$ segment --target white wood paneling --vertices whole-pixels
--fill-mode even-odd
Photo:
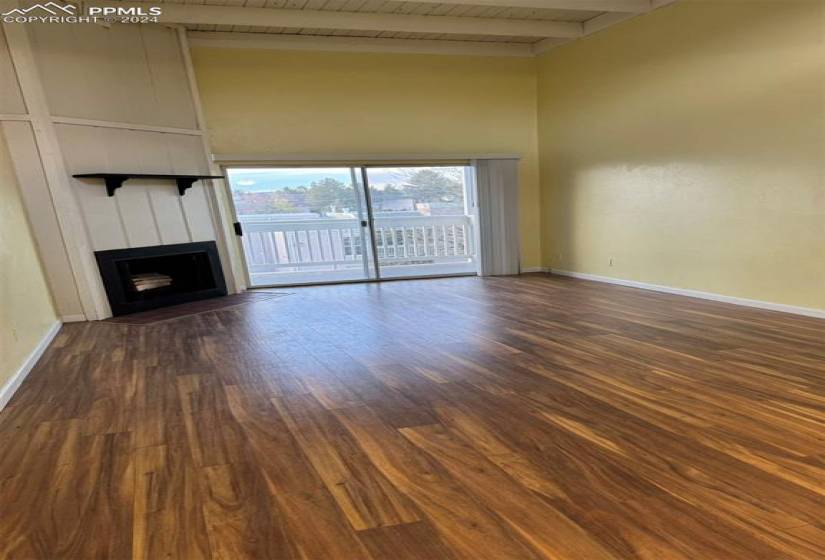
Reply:
[[[212,46],[233,48],[240,45],[229,35],[256,34],[261,48],[340,50],[372,52],[404,52],[506,56],[536,56],[558,45],[596,32],[630,18],[678,1],[674,0],[455,0],[444,2],[440,0],[403,1],[397,0],[206,0],[158,0],[164,4],[163,21],[180,24],[191,32],[199,33],[198,42],[220,32]]]
[[[198,183],[181,198],[173,181],[130,179],[112,197],[108,196],[101,179],[73,179],[73,185],[94,249],[103,250],[216,239],[203,186]],[[58,135],[70,173],[118,172],[203,174],[207,172],[208,165],[199,136],[66,124],[57,124]]]
[[[477,56],[481,55],[496,56],[533,57],[533,52],[530,44],[522,44],[464,41],[384,39],[378,38],[287,35],[263,33],[189,32],[191,45],[199,47],[215,47],[224,48],[325,51],[344,52],[382,52],[446,54]]]
[[[42,170],[45,175],[50,197],[49,204],[57,219],[62,237],[62,244],[58,247],[41,248],[45,251],[65,250],[71,267],[68,273],[73,276],[83,311],[82,316],[93,320],[107,316],[110,312],[85,226],[68,175],[54,125],[49,116],[48,105],[39,70],[26,27],[18,24],[3,24],[12,60],[28,111]],[[45,210],[39,207],[26,206],[29,216]]]
[[[503,9],[513,8],[547,9],[570,10],[585,10],[619,12],[632,12],[641,13],[650,9],[650,0],[450,0],[446,3],[439,0],[417,0],[417,3],[446,5],[444,4],[496,7]]]
[[[81,25],[4,26],[7,41],[0,40],[0,117],[25,194],[24,201],[61,317],[100,319],[111,315],[94,258],[94,251],[216,239],[212,210],[204,186],[198,185],[181,198],[173,181],[131,180],[112,197],[107,196],[102,180],[74,180],[72,173],[104,172],[208,174],[209,164],[204,143],[204,125],[198,117],[187,55],[179,30],[157,25],[114,25],[109,27]]]
[[[166,22],[180,24],[191,32],[200,33],[199,41],[203,41],[208,33],[220,32],[222,36],[210,46],[235,48],[239,46],[228,34],[259,34],[262,48],[281,48],[295,50],[320,50],[339,49],[360,52],[411,52],[431,54],[461,54],[503,56],[536,56],[556,46],[596,32],[632,17],[647,13],[678,0],[380,0],[157,0],[164,5]],[[337,44],[331,41],[312,43],[311,38],[350,38]],[[534,28],[530,23],[553,23],[553,27]],[[518,33],[507,34],[504,30],[511,25],[518,26]],[[271,42],[262,41],[263,37],[277,37]]]
[[[77,290],[69,259],[65,250],[63,237],[52,202],[51,196],[30,122],[10,121],[2,123],[2,129],[5,134],[19,184],[24,205],[28,208],[37,208],[36,212],[29,212],[28,216],[58,313],[61,317],[83,315],[83,308]]]
[[[243,7],[257,7],[370,13],[451,16],[511,19],[526,19],[564,21],[585,21],[605,11],[621,10],[642,12],[649,4],[649,0],[462,0],[454,2],[441,2],[437,0],[416,2],[389,0],[354,0],[343,3],[330,0],[322,0],[318,2],[304,2],[292,0],[208,0],[161,0],[161,2],[180,4],[204,4]],[[519,2],[530,5],[518,7]],[[240,32],[247,31],[243,29],[231,29]]]
[[[150,201],[152,189],[170,190],[174,188],[170,181],[159,181],[134,179],[126,182],[123,188],[119,189],[114,197],[106,197],[114,200],[126,239],[126,246],[131,247],[153,246],[161,244],[161,227],[167,226],[158,224]],[[105,129],[94,139],[105,142],[105,146],[97,146],[93,148],[107,150],[109,168],[105,171],[134,173],[136,169],[148,172],[167,172],[158,163],[156,155],[160,150],[155,149],[153,137],[156,133],[118,129]],[[98,189],[102,187],[102,180],[82,180],[90,182]]]
[[[592,19],[584,23],[585,34],[588,35],[595,33],[616,24],[632,18],[636,14],[620,13],[607,13]]]
[[[5,36],[0,26],[0,114],[22,114],[26,113],[26,109],[15,71],[13,66]]]
[[[582,23],[524,19],[502,19],[471,17],[417,15],[335,11],[233,7],[168,3],[163,6],[162,22],[167,23],[214,25],[262,25],[295,27],[305,29],[343,29],[406,32],[421,32],[455,34],[480,34],[496,36],[514,36],[575,38],[583,35]],[[121,2],[126,7],[138,7],[141,3]],[[104,6],[102,2],[90,0],[89,5]]]
[[[151,125],[145,125],[137,123],[126,123],[111,121],[102,121],[98,120],[81,118],[55,116],[57,117],[51,117],[51,121],[57,124],[68,124],[109,128],[116,128],[143,131],[159,132],[188,135],[201,136],[202,132],[198,129],[192,129]]]
[[[176,190],[169,190],[169,180],[163,186],[159,182],[149,189],[149,198],[153,214],[157,225],[160,244],[172,244],[215,239],[208,235],[195,239],[190,235],[187,217],[184,207],[184,200],[191,196],[198,197],[201,193],[196,194],[193,186],[182,199]],[[202,224],[205,220],[195,220],[197,224]],[[211,224],[207,223],[206,229],[211,230]]]
[[[157,25],[114,25],[107,27],[96,25],[56,25],[45,24],[27,26],[52,116],[67,117],[192,129],[197,128],[195,113],[175,30]]]
[[[176,126],[184,128],[199,128],[193,98],[194,93],[190,88],[186,65],[179,41],[177,30],[158,26],[142,25],[141,28],[144,32],[144,45],[146,60],[152,72],[152,80],[157,106],[155,110],[158,117],[158,123],[179,123],[171,126]]]
[[[92,249],[96,251],[124,247],[129,247],[115,198],[107,196],[99,180],[72,180],[73,191],[83,216],[84,223],[92,244]],[[98,131],[93,127],[75,127],[57,124],[56,129],[63,153],[63,157],[69,174],[87,172],[91,170],[105,172],[110,170],[105,140],[101,140]]]
[[[200,219],[201,216],[211,216],[211,210],[204,188],[215,188],[211,181],[198,181],[180,200],[192,241],[215,240],[215,231],[211,221]],[[167,135],[167,144],[172,173],[187,173],[210,174],[209,163],[204,154],[202,139],[189,136]]]

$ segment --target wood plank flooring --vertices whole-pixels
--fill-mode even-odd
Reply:
[[[294,289],[291,296],[145,326],[99,323],[67,324],[0,417],[0,559],[188,559],[381,560],[822,559],[825,550],[825,321],[544,275],[503,278],[464,278]]]

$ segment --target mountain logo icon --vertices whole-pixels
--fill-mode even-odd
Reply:
[[[76,6],[68,4],[64,6],[53,1],[42,4],[35,4],[28,8],[15,8],[1,14],[3,16],[26,16],[35,11],[44,12],[54,16],[74,16],[75,14]],[[39,14],[30,14],[34,16]]]

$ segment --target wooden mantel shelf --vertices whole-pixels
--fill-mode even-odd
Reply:
[[[179,194],[183,196],[186,190],[192,187],[195,182],[202,179],[223,179],[225,176],[211,175],[194,175],[160,174],[120,173],[87,173],[73,175],[74,178],[97,178],[104,179],[108,196],[114,196],[116,190],[121,187],[126,180],[134,178],[147,179],[158,179],[171,180],[175,181],[178,187]]]

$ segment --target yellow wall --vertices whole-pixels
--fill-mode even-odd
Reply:
[[[17,183],[4,137],[0,133],[0,389],[4,386],[19,369],[57,319],[21,202]]]
[[[395,154],[516,153],[524,155],[520,169],[522,186],[521,195],[522,266],[540,266],[539,205],[535,59],[395,54],[304,52],[193,48],[193,59],[214,153],[363,154]]]
[[[801,306],[825,309],[825,57],[823,4],[820,0],[684,1],[548,53],[539,60],[539,128],[543,204],[542,208],[544,263],[557,268]]]

